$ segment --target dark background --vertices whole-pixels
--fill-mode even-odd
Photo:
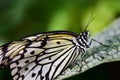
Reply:
[[[87,25],[91,14],[94,19],[91,23],[88,28],[92,36],[98,33],[103,30],[107,26],[114,20],[120,16],[120,1],[118,0],[0,0],[0,43],[1,45],[7,43],[11,41],[16,40],[25,36],[28,35],[41,32],[51,31],[62,30],[66,30],[74,32],[79,34],[80,32],[84,30],[85,25]],[[65,80],[68,80],[115,80],[120,80],[119,74],[120,72],[120,62],[115,62],[113,63],[108,63],[100,65],[94,68],[89,70],[82,74],[74,76],[74,77]],[[0,70],[0,80],[10,80],[11,78],[10,71],[5,69],[6,70]]]

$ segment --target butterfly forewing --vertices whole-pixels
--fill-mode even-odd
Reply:
[[[11,70],[11,74],[12,74],[14,80],[51,80],[55,78],[64,70],[73,62],[78,55],[79,53],[79,51],[73,40],[77,38],[76,34],[68,32],[52,32],[50,33],[44,33],[28,37],[24,38],[20,41],[16,41],[11,43],[5,48],[7,52],[4,55],[4,56],[9,58],[10,61],[7,61],[7,66],[9,66]]]

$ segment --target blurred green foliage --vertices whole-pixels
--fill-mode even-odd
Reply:
[[[66,30],[74,32],[79,34],[80,32],[84,30],[84,28],[88,23],[88,21],[93,10],[93,12],[92,17],[93,15],[94,19],[91,23],[88,28],[93,36],[94,33],[95,34],[103,29],[114,19],[120,16],[120,4],[119,6],[120,0],[75,0],[0,0],[0,43],[1,45],[7,43],[7,42],[15,40],[25,36],[28,35],[41,32],[49,31],[62,30]],[[83,73],[85,74],[84,78],[80,76],[78,76],[77,77],[78,79],[75,77],[71,78],[71,80],[77,80],[79,79],[78,77],[80,77],[80,79],[81,80],[86,80],[90,79],[95,80],[110,80],[108,77],[106,70],[107,70],[106,67],[102,67],[104,66],[101,67],[96,69],[92,69],[93,71],[94,72],[90,71],[89,74]],[[6,71],[0,70],[0,80],[9,80],[11,79],[8,77],[5,79],[7,77],[4,77],[10,74],[10,73]],[[92,76],[90,75],[94,75],[96,76],[88,77],[86,76]],[[104,69],[102,70],[99,69]]]

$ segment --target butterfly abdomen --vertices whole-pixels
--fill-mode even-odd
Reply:
[[[2,47],[0,47],[0,70],[3,66],[3,61],[2,63],[3,56]]]
[[[3,45],[5,46],[1,46],[0,49],[0,69],[4,69],[6,66],[4,65],[7,65],[8,61],[7,57],[5,57],[5,53],[7,52],[7,45]]]

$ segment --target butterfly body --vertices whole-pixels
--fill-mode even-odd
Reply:
[[[86,31],[78,35],[72,32],[64,31],[54,31],[56,32],[39,33],[41,34],[32,35],[28,37],[26,37],[20,40],[11,42],[11,43],[1,46],[0,51],[0,68],[9,68],[13,77],[14,80],[52,80],[55,78],[67,68],[81,53],[82,56],[85,51],[85,49],[89,47],[88,43],[87,45],[88,32]]]

